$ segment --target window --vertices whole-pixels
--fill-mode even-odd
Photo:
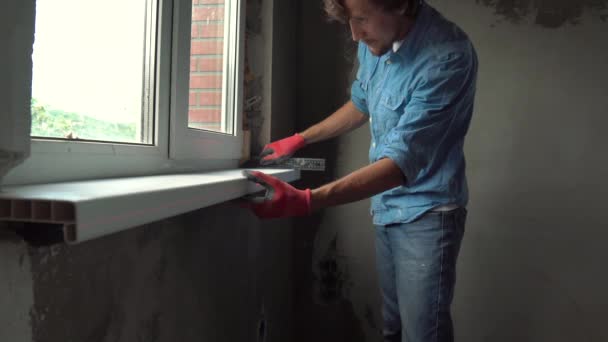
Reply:
[[[153,112],[149,104],[152,100],[149,95],[154,84],[146,81],[154,70],[146,63],[150,52],[145,36],[154,31],[155,25],[149,21],[146,1],[105,0],[102,6],[92,1],[56,0],[36,0],[36,30],[33,51],[32,108],[32,136],[40,138],[75,139],[129,143],[152,144],[153,122]],[[112,24],[107,25],[110,17]]]
[[[243,33],[244,23],[243,0],[109,0],[100,2],[92,0],[36,0],[36,29],[33,57],[32,98],[32,155],[24,164],[14,169],[5,179],[5,184],[16,184],[165,173],[237,167],[243,139],[239,123],[242,88]]]

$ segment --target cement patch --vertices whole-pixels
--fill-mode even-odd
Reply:
[[[521,23],[530,17],[534,24],[547,28],[557,28],[566,25],[577,25],[581,24],[581,19],[586,10],[606,23],[608,16],[608,0],[581,0],[577,1],[567,0],[476,0],[476,3],[485,6],[495,8],[495,14],[513,23]]]
[[[318,295],[321,302],[326,303],[334,302],[341,299],[347,298],[346,290],[350,285],[350,280],[343,261],[343,257],[338,254],[337,245],[338,236],[336,235],[330,244],[324,256],[318,263],[317,279],[319,283]]]
[[[30,268],[30,260],[25,243],[14,241],[6,241],[0,238],[0,309],[0,341],[23,342],[30,342],[32,339],[32,334],[30,320],[30,311],[33,306],[34,301],[32,279]]]

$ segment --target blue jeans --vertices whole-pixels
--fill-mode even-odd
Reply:
[[[376,242],[377,266],[383,302],[383,333],[385,342],[450,342],[454,340],[453,327],[450,310],[456,277],[456,263],[463,235],[467,212],[463,207],[447,212],[429,212],[415,222],[376,227]]]

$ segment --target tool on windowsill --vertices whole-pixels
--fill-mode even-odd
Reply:
[[[307,171],[325,171],[325,159],[317,158],[289,158],[284,161],[278,164],[270,165],[270,167],[285,167],[290,168]]]
[[[253,158],[241,165],[241,168],[291,168],[296,169],[302,171],[325,171],[325,159],[319,158],[289,158],[277,164],[267,165],[260,165],[259,162],[260,158]]]

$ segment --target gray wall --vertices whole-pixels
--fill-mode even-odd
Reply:
[[[58,244],[47,247],[30,247],[12,232],[18,225],[0,222],[0,341],[22,342],[37,341],[125,341],[227,341],[291,341],[292,337],[291,221],[260,222],[250,212],[231,204],[221,204],[74,246]],[[3,47],[0,58],[9,62],[0,64],[0,75],[9,74],[15,76],[0,84],[0,91],[9,102],[1,104],[0,114],[29,106],[31,65],[29,58],[33,36],[34,1],[10,0],[1,4],[0,22],[3,27],[0,43]],[[269,38],[258,35],[270,34],[257,32],[257,55],[251,58],[256,67],[270,54],[264,44]],[[270,0],[263,6],[261,0],[249,0],[263,10],[255,12],[263,22],[273,10]],[[284,84],[292,76],[279,74],[272,79],[274,87],[289,87]],[[295,101],[286,98],[275,105],[290,113]],[[255,75],[265,74],[254,67],[252,71]],[[280,37],[276,39],[278,47],[285,38]]]
[[[4,226],[0,240],[1,269],[0,278],[0,341],[202,341],[290,341],[291,292],[290,273],[290,234],[284,223],[261,224],[249,214],[228,204],[200,210],[173,218],[74,246],[60,244],[38,248],[25,245]],[[259,330],[263,320],[264,331]]]
[[[269,0],[247,0],[247,51],[248,75],[253,78],[245,83],[246,99],[255,96],[261,96],[263,100],[259,105],[255,105],[245,113],[248,119],[248,126],[252,136],[251,147],[252,156],[257,156],[262,150],[264,145],[294,132],[296,74],[293,67],[296,59],[296,42],[295,37],[297,8],[295,0],[283,0],[279,1]]]
[[[608,1],[539,1],[433,0],[429,2],[468,32],[478,51],[480,64],[476,109],[466,145],[471,196],[466,234],[459,261],[459,274],[454,309],[458,341],[608,341],[608,333],[602,328],[608,316],[608,277],[604,271],[608,253],[604,243],[608,237],[608,212],[603,207],[608,194],[608,155],[603,149],[608,143],[608,137],[602,132],[608,124],[608,44]],[[298,340],[333,341],[336,336],[348,336],[350,341],[378,341],[381,318],[374,262],[373,231],[367,200],[323,211],[300,225],[295,231],[294,258],[296,276],[297,332]],[[298,28],[298,66],[297,129],[303,129],[326,116],[346,99],[347,77],[352,72],[352,46],[343,27],[323,22],[320,1],[301,1]],[[330,169],[327,175],[305,174],[305,186],[315,186],[329,178],[342,176],[366,164],[369,139],[368,126],[336,141],[308,147],[302,154],[329,157]]]
[[[313,216],[296,220],[294,231],[294,299],[296,330],[296,341],[364,341],[365,334],[361,320],[363,316],[348,292],[355,284],[364,285],[365,281],[353,282],[352,277],[355,273],[346,269],[356,264],[363,270],[368,269],[361,262],[366,262],[365,248],[357,252],[342,248],[346,237],[354,237],[356,227],[345,227],[350,223],[349,214],[338,212],[345,207],[353,211],[360,209],[365,213],[365,206],[355,205],[318,212]],[[344,103],[349,93],[348,81],[353,57],[344,57],[355,53],[354,46],[349,43],[349,32],[339,25],[329,25],[324,18],[320,1],[299,1],[297,36],[296,130],[300,131],[317,122]],[[362,158],[366,153],[368,138],[358,139],[361,149],[341,144],[345,139],[327,141],[306,147],[297,156],[326,158],[326,173],[303,172],[299,187],[314,187],[330,181],[340,175],[346,166],[354,168],[365,164]],[[365,217],[357,223],[363,230],[370,230],[360,222],[370,221]],[[365,242],[368,238],[360,237],[359,242]],[[363,129],[358,134],[366,134]]]

